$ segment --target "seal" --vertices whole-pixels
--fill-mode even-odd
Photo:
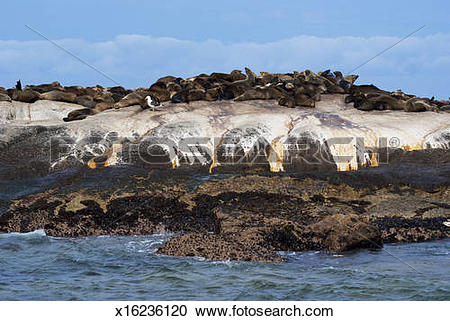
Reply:
[[[78,96],[76,99],[76,103],[79,105],[89,108],[95,108],[97,104],[93,99],[93,97],[88,95],[81,95],[83,96]]]
[[[132,92],[124,97],[119,102],[114,104],[114,108],[117,109],[123,108],[135,105],[140,105],[141,107],[145,104],[141,95],[136,92]]]
[[[168,91],[165,83],[161,82],[157,82],[153,84],[152,84],[149,89],[149,94],[153,97],[157,98],[160,102],[169,101],[171,98],[169,91]],[[175,83],[175,81],[172,82]]]
[[[177,92],[170,97],[172,103],[189,103],[188,94],[189,96],[189,90],[185,89],[180,90],[182,91]]]
[[[271,86],[267,86],[269,87],[262,87],[250,88],[246,90],[243,94],[239,96],[234,99],[235,101],[256,100],[266,100],[277,99],[282,98],[283,94],[280,90],[275,87]]]
[[[4,101],[7,102],[11,102],[11,98],[6,94],[2,93],[0,93],[0,102]]]
[[[188,102],[195,101],[203,100],[205,99],[206,91],[205,89],[192,89],[188,91],[188,95],[187,96]]]
[[[82,120],[91,115],[93,115],[97,113],[95,110],[88,108],[85,108],[76,110],[70,112],[67,117],[63,118],[63,121],[68,122],[78,120]]]
[[[44,93],[56,90],[60,91],[64,91],[64,90],[60,83],[56,81],[49,84],[33,85],[28,85],[23,89],[30,89],[37,92],[41,94]]]
[[[40,96],[39,93],[33,90],[28,89],[20,90],[13,89],[12,94],[12,100],[28,103],[33,103],[38,100],[39,100]]]
[[[405,107],[404,105],[404,110],[407,112],[420,112],[430,110],[432,109],[431,105],[424,99],[415,97],[416,98],[411,98],[407,101]]]
[[[40,94],[40,99],[43,100],[57,101],[59,102],[76,103],[77,101],[77,96],[73,93],[65,92],[57,90],[53,90],[42,94]]]

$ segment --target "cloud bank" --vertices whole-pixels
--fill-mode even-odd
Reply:
[[[159,77],[171,74],[184,77],[217,71],[227,72],[249,66],[253,71],[285,72],[308,69],[315,71],[327,69],[339,70],[346,73],[399,40],[395,37],[348,37],[326,38],[311,36],[301,36],[274,42],[262,43],[225,43],[215,40],[197,42],[168,38],[159,38],[141,35],[120,35],[110,41],[102,42],[89,42],[77,39],[64,39],[55,41],[60,45],[106,74],[124,87],[147,87]],[[411,37],[354,72],[360,75],[359,83],[373,83],[384,89],[393,90],[401,88],[406,92],[424,96],[434,96],[447,99],[450,94],[448,87],[450,80],[450,34],[436,34],[423,37]],[[42,83],[57,80],[66,85],[75,84],[113,86],[113,82],[75,59],[49,42],[43,41],[0,41],[0,86],[11,87],[19,77],[25,83]]]

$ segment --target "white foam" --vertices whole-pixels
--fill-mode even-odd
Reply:
[[[47,236],[44,229],[40,229],[30,232],[22,233],[14,232],[10,233],[0,234],[0,237],[9,237],[13,236],[28,237],[37,237],[35,236],[43,237]]]

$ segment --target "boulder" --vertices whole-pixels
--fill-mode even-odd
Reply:
[[[313,233],[313,242],[317,242],[318,248],[336,252],[340,252],[364,248],[383,248],[383,243],[381,233],[377,227],[368,223],[367,219],[363,220],[354,214],[334,214],[308,227],[308,232]]]

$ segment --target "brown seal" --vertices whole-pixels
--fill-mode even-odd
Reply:
[[[40,99],[54,101],[72,103],[76,103],[77,99],[77,96],[73,93],[66,92],[57,90],[51,90],[53,91],[46,92],[40,95]]]

